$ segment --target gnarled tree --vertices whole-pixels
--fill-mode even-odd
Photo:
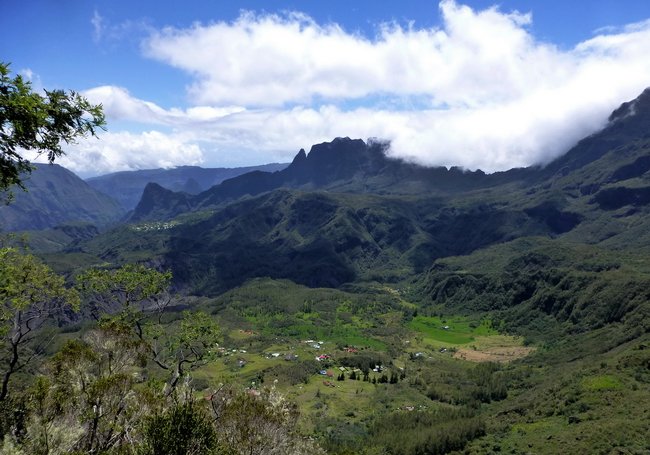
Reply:
[[[149,349],[150,360],[168,373],[167,394],[172,393],[181,379],[194,369],[204,364],[217,355],[216,343],[220,337],[219,327],[209,315],[201,312],[185,312],[181,320],[164,320],[164,311],[171,300],[167,292],[171,278],[171,272],[160,272],[142,265],[128,264],[120,268],[111,270],[91,269],[78,277],[79,287],[89,299],[89,305],[93,306],[98,315],[111,313],[124,324],[131,327],[135,334]]]
[[[8,396],[10,379],[15,373],[23,369],[36,357],[42,353],[50,339],[39,334],[39,329],[54,317],[61,315],[66,311],[79,309],[79,298],[76,291],[65,287],[64,279],[32,255],[21,253],[16,247],[0,248],[0,336],[2,341],[0,362],[3,366],[1,371],[0,402]]]

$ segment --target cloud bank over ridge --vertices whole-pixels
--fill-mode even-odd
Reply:
[[[290,160],[298,149],[339,136],[384,138],[392,142],[390,154],[427,165],[457,165],[489,172],[550,161],[566,151],[574,142],[604,126],[608,114],[622,102],[636,97],[650,82],[650,20],[616,30],[606,29],[568,50],[537,39],[531,34],[532,14],[500,11],[496,6],[479,12],[452,0],[439,3],[442,20],[441,27],[425,29],[388,23],[379,25],[375,37],[368,37],[333,24],[319,24],[303,13],[269,14],[242,13],[236,21],[193,25],[185,29],[166,28],[152,32],[141,44],[143,55],[184,71],[190,79],[187,95],[191,108],[165,108],[138,98],[122,87],[102,86],[85,92],[92,101],[103,103],[109,119],[156,126],[157,133],[105,133],[116,159],[97,162],[94,173],[138,166],[201,163],[205,165],[250,164]],[[75,146],[75,154],[98,149],[92,139]]]

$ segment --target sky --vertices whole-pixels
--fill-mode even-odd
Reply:
[[[168,1],[158,0],[1,0],[0,31],[0,61],[11,63],[11,70],[31,80],[34,89],[68,89],[80,92],[92,102],[102,104],[108,120],[107,131],[65,147],[67,155],[58,162],[85,177],[116,171],[188,165],[231,167],[290,161],[300,149],[338,137],[390,140],[389,155],[425,165],[459,166],[489,172],[549,162],[569,149],[579,139],[605,126],[611,110],[640,94],[650,83],[650,3],[646,0],[517,0],[463,0],[381,2],[365,0],[294,1],[280,0],[235,1],[209,0]]]

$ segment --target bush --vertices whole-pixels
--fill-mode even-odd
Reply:
[[[217,453],[217,439],[209,414],[195,402],[191,401],[187,403],[177,404],[163,413],[149,418],[145,424],[144,435],[144,443],[139,453],[143,455],[176,455]]]

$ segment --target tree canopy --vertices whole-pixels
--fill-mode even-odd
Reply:
[[[43,95],[33,91],[31,82],[18,75],[11,77],[8,64],[0,62],[0,193],[15,185],[22,187],[21,174],[30,172],[32,168],[29,161],[24,155],[25,151],[33,151],[39,154],[46,154],[49,163],[64,154],[61,143],[72,144],[80,137],[95,136],[97,129],[105,128],[105,119],[101,105],[93,105],[85,98],[75,91],[54,90],[45,90]]]

